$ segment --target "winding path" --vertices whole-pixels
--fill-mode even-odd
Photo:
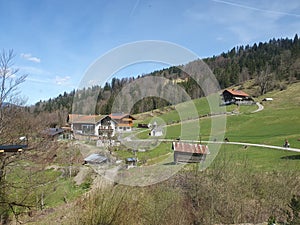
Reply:
[[[264,108],[264,106],[258,102],[256,102],[256,104],[258,107],[259,108],[251,113],[255,113],[263,110]]]

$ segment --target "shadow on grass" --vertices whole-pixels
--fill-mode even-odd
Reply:
[[[281,157],[281,159],[292,160],[300,160],[300,155],[291,155],[289,156],[285,156]]]
[[[164,165],[176,165],[176,163],[174,162],[169,162],[167,163],[162,164]]]

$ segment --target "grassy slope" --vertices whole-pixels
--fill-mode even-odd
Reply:
[[[261,96],[259,100],[265,97],[272,97],[275,101],[263,103],[265,108],[263,111],[256,113],[250,113],[256,109],[256,106],[242,106],[238,109],[242,114],[227,117],[226,132],[225,136],[231,141],[244,142],[282,146],[285,139],[289,140],[291,147],[300,148],[300,141],[297,140],[300,138],[300,116],[299,112],[300,104],[300,83],[296,83],[287,87],[287,90],[271,92],[264,96]],[[298,156],[299,154],[291,152],[281,151],[269,149],[250,147],[251,151],[245,151],[244,146],[222,146],[223,152],[227,147],[227,152],[232,153],[239,153],[240,157],[247,158],[253,162],[255,168],[269,168],[276,163],[278,168],[283,169],[286,167],[283,158],[294,158],[290,156]],[[184,132],[185,136],[181,136],[181,125],[176,123],[168,126],[165,138],[172,139],[179,137],[183,139],[200,139],[194,135],[193,129]],[[211,118],[202,118],[200,121],[201,140],[209,140],[211,125]],[[179,120],[178,114],[174,111],[166,111],[160,116],[154,112],[154,116],[157,116],[167,124]],[[193,100],[199,115],[209,114],[208,102],[204,99]],[[298,160],[289,160],[288,163],[293,168],[299,166]],[[148,138],[148,131],[139,134],[139,138]],[[235,110],[236,106],[229,106],[226,110],[230,112]],[[191,127],[195,125],[195,121],[191,121],[186,124]],[[143,120],[148,122],[154,118],[148,117]],[[278,165],[279,162],[283,162],[282,164]]]

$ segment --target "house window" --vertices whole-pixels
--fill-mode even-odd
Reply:
[[[94,134],[94,125],[82,125],[82,133],[85,134]]]

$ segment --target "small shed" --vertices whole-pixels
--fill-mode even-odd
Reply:
[[[99,164],[107,162],[108,159],[106,159],[108,158],[97,153],[94,153],[90,155],[84,159],[84,164]]]
[[[133,167],[135,167],[137,164],[137,158],[131,157],[127,158],[126,157],[125,161],[128,168]]]
[[[138,123],[138,128],[149,128],[149,125],[147,124],[142,123]]]
[[[53,140],[58,139],[58,137],[64,133],[64,129],[60,128],[49,128],[43,131],[43,135],[45,138],[49,138]]]
[[[173,142],[172,144],[172,148],[174,151],[174,162],[176,163],[180,162],[187,163],[195,163],[204,162],[206,158],[207,155],[210,154],[209,149],[207,145],[196,144],[192,143],[180,142],[181,141],[177,142]]]
[[[150,134],[151,136],[158,137],[163,136],[163,128],[159,126],[158,127],[154,127],[151,131]]]
[[[273,98],[267,97],[268,98],[265,98],[261,101],[273,101]]]
[[[9,153],[22,152],[24,148],[26,148],[29,146],[25,145],[0,145],[0,153],[4,153],[9,152]]]

